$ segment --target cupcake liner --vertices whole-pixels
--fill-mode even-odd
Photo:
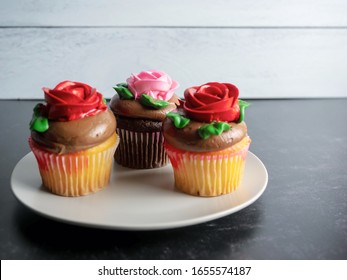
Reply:
[[[167,155],[163,146],[164,139],[162,134],[160,131],[154,132],[138,132],[127,130],[128,129],[117,128],[117,133],[120,138],[120,143],[118,149],[116,150],[115,157],[116,162],[121,165],[126,167],[140,169],[146,169],[162,167],[168,163],[168,159]]]
[[[193,195],[202,196],[216,196],[226,194],[236,190],[242,181],[247,153],[249,148],[250,140],[248,136],[238,144],[238,149],[235,147],[216,152],[189,152],[177,149],[166,143],[164,145],[169,158],[173,167],[175,183],[175,187],[183,192]]]
[[[37,160],[43,185],[53,193],[64,196],[80,196],[99,191],[108,185],[110,177],[113,160],[113,156],[119,141],[118,137],[115,132],[110,138],[103,143],[89,149],[73,153],[59,154],[47,151],[38,147],[30,137],[29,144]]]

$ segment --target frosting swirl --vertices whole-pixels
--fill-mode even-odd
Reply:
[[[109,109],[93,116],[66,122],[54,121],[49,120],[49,129],[42,133],[32,130],[31,132],[31,136],[35,143],[52,152],[62,154],[67,153],[76,152],[93,147],[107,140],[115,132],[116,126],[116,120],[113,114]]]
[[[176,148],[187,151],[198,152],[205,152],[222,150],[230,147],[234,145],[239,142],[247,136],[247,127],[245,122],[238,123],[232,122],[228,123],[232,128],[224,132],[219,135],[213,135],[207,139],[203,139],[199,136],[198,131],[200,127],[206,124],[206,123],[196,121],[192,120],[183,128],[179,128],[175,127],[174,123],[168,118],[166,118],[163,123],[163,134],[166,142]]]
[[[227,83],[210,82],[199,86],[193,87],[186,89],[184,93],[185,101],[176,112],[167,113],[167,117],[163,122],[163,135],[167,144],[184,151],[197,152],[213,152],[223,150],[234,146],[242,141],[251,141],[247,134],[247,127],[244,121],[244,109],[250,105],[248,102],[238,99],[239,92],[235,85]]]
[[[239,92],[236,86],[228,83],[209,82],[200,86],[191,87],[185,90],[184,95],[186,101],[183,106],[185,112],[188,117],[201,122],[224,121],[228,122],[237,121],[240,116],[240,110],[238,102],[238,98]]]
[[[168,112],[175,110],[177,105],[179,105],[179,100],[177,96],[173,95],[171,99],[168,99],[169,105],[163,108],[159,109],[150,109],[144,106],[136,100],[124,100],[120,99],[118,95],[114,95],[110,102],[110,108],[115,115],[119,115],[124,117],[135,118],[141,118],[160,121],[164,120]]]
[[[167,113],[176,109],[179,104],[179,98],[174,94],[174,90],[180,85],[176,81],[172,80],[165,72],[157,70],[152,70],[148,71],[143,71],[138,74],[133,74],[127,79],[127,83],[121,83],[114,87],[118,94],[113,96],[110,103],[110,108],[116,116],[121,116],[131,118],[138,118],[157,121],[161,121],[165,118]]]
[[[83,83],[68,81],[63,81],[57,85],[54,89],[43,88],[45,95],[45,100],[47,104],[45,107],[44,112],[48,119],[54,121],[70,121],[86,117],[95,115],[107,109],[106,105],[101,94],[94,88]]]
[[[60,83],[53,89],[43,88],[45,95],[46,104],[39,104],[35,106],[32,120],[30,124],[31,134],[32,140],[41,147],[52,152],[62,154],[76,152],[93,147],[105,141],[115,133],[116,125],[116,120],[111,111],[107,109],[106,103],[101,94],[88,85],[77,82],[65,81]]]
[[[159,100],[163,100],[167,101],[171,99],[174,94],[175,89],[177,89],[179,85],[176,81],[172,80],[170,76],[165,73],[165,72],[157,70],[152,70],[148,71],[143,71],[138,74],[133,74],[126,80],[128,87],[133,94],[135,99],[139,99],[142,94],[146,94],[155,99]]]

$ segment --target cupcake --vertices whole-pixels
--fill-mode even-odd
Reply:
[[[119,141],[117,134],[115,133],[116,121],[112,112],[107,108],[106,101],[96,89],[79,82],[64,81],[60,83],[53,89],[43,88],[46,104],[37,104],[34,109],[34,113],[30,123],[31,135],[29,139],[29,144],[37,160],[38,166],[42,180],[43,186],[53,193],[63,196],[80,196],[96,192],[108,185],[113,161],[113,156]]]
[[[184,93],[185,101],[178,111],[169,113],[163,123],[164,146],[173,167],[175,183],[177,189],[185,193],[198,196],[217,196],[232,192],[239,186],[243,176],[246,157],[251,140],[247,133],[247,127],[244,121],[245,108],[250,104],[238,98],[239,91],[234,85],[227,83],[210,82],[203,85],[186,89]]]
[[[132,74],[126,81],[126,83],[121,83],[114,87],[117,93],[111,100],[110,107],[117,119],[117,133],[120,138],[120,144],[115,154],[115,161],[119,164],[126,167],[137,169],[146,169],[162,167],[168,163],[168,158],[163,147],[162,122],[165,118],[167,113],[176,110],[176,107],[179,103],[178,98],[174,93],[178,86],[178,83],[170,78],[165,72],[155,70],[145,71],[138,74]]]

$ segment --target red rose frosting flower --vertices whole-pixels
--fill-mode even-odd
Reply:
[[[45,100],[47,103],[46,110],[48,119],[56,121],[70,121],[94,115],[107,109],[102,96],[96,89],[82,83],[69,81],[63,81],[57,85],[54,89],[43,88],[45,95]]]
[[[240,110],[238,102],[238,98],[239,92],[237,87],[228,83],[223,83],[211,82],[203,85],[186,89],[184,93],[185,100],[186,100],[183,106],[188,117],[189,117],[198,121],[206,122],[219,121],[224,121],[229,122],[238,120],[240,116]]]

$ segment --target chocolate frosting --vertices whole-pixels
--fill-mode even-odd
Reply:
[[[179,104],[179,98],[175,95],[167,102],[171,103],[168,106],[161,109],[152,109],[144,106],[137,100],[123,100],[119,98],[118,94],[115,94],[111,100],[110,104],[110,108],[114,114],[131,118],[140,118],[154,120],[161,121],[165,119],[167,113],[176,109]]]
[[[162,128],[162,122],[160,121],[145,119],[128,118],[126,117],[120,116],[116,116],[117,122],[117,128],[124,129],[131,131],[140,132],[160,132]]]
[[[200,137],[198,133],[198,129],[207,123],[190,120],[190,123],[186,127],[182,128],[176,128],[173,123],[168,117],[163,122],[163,133],[165,141],[169,144],[179,149],[195,152],[203,152],[216,151],[228,148],[234,145],[242,140],[247,134],[247,127],[245,122],[237,123],[233,122],[229,122],[229,125],[231,125],[231,129],[225,131],[220,135],[214,135],[205,140]]]
[[[115,132],[116,126],[116,119],[111,111],[107,109],[107,110],[92,116],[70,121],[59,122],[57,121],[49,121],[49,129],[42,133],[31,131],[31,138],[39,145],[50,151],[61,154],[75,152],[93,147],[105,141]]]

